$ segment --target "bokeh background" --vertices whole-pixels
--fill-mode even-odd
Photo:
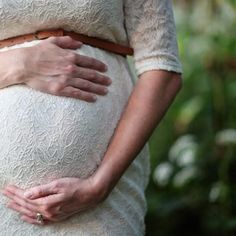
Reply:
[[[162,122],[152,135],[150,143],[152,174],[146,193],[148,204],[148,211],[146,216],[147,236],[206,236],[236,236],[236,230],[236,0],[175,0],[174,5],[174,12],[177,30],[180,55],[184,70],[184,86]]]

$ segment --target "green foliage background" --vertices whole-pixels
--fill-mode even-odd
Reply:
[[[236,105],[236,0],[178,0],[173,3],[176,22],[180,55],[184,70],[184,85],[176,100],[159,126],[152,135],[150,142],[152,173],[149,185],[146,193],[148,201],[148,211],[146,216],[147,236],[176,236],[180,235],[197,236],[227,236],[236,235]]]

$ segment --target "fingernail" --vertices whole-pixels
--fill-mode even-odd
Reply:
[[[98,100],[97,99],[97,96],[95,95],[92,96],[94,101]]]
[[[108,70],[108,66],[106,64],[104,67],[105,72],[106,71]]]
[[[108,93],[108,89],[106,88],[105,88],[102,90],[106,93]]]
[[[113,82],[112,81],[109,77],[108,79],[108,83],[109,85]]]
[[[81,47],[82,45],[82,43],[78,41],[77,40],[76,45],[77,47]]]

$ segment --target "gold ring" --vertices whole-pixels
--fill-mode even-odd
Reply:
[[[43,220],[43,215],[42,214],[38,212],[36,215],[36,219],[38,223],[43,224],[44,218]]]

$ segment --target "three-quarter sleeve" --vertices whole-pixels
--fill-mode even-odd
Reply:
[[[134,48],[134,64],[138,76],[146,71],[158,69],[161,70],[173,71],[178,73],[182,73],[182,66],[179,59],[175,25],[171,0],[124,0],[125,27],[126,29],[128,39],[130,46]]]

